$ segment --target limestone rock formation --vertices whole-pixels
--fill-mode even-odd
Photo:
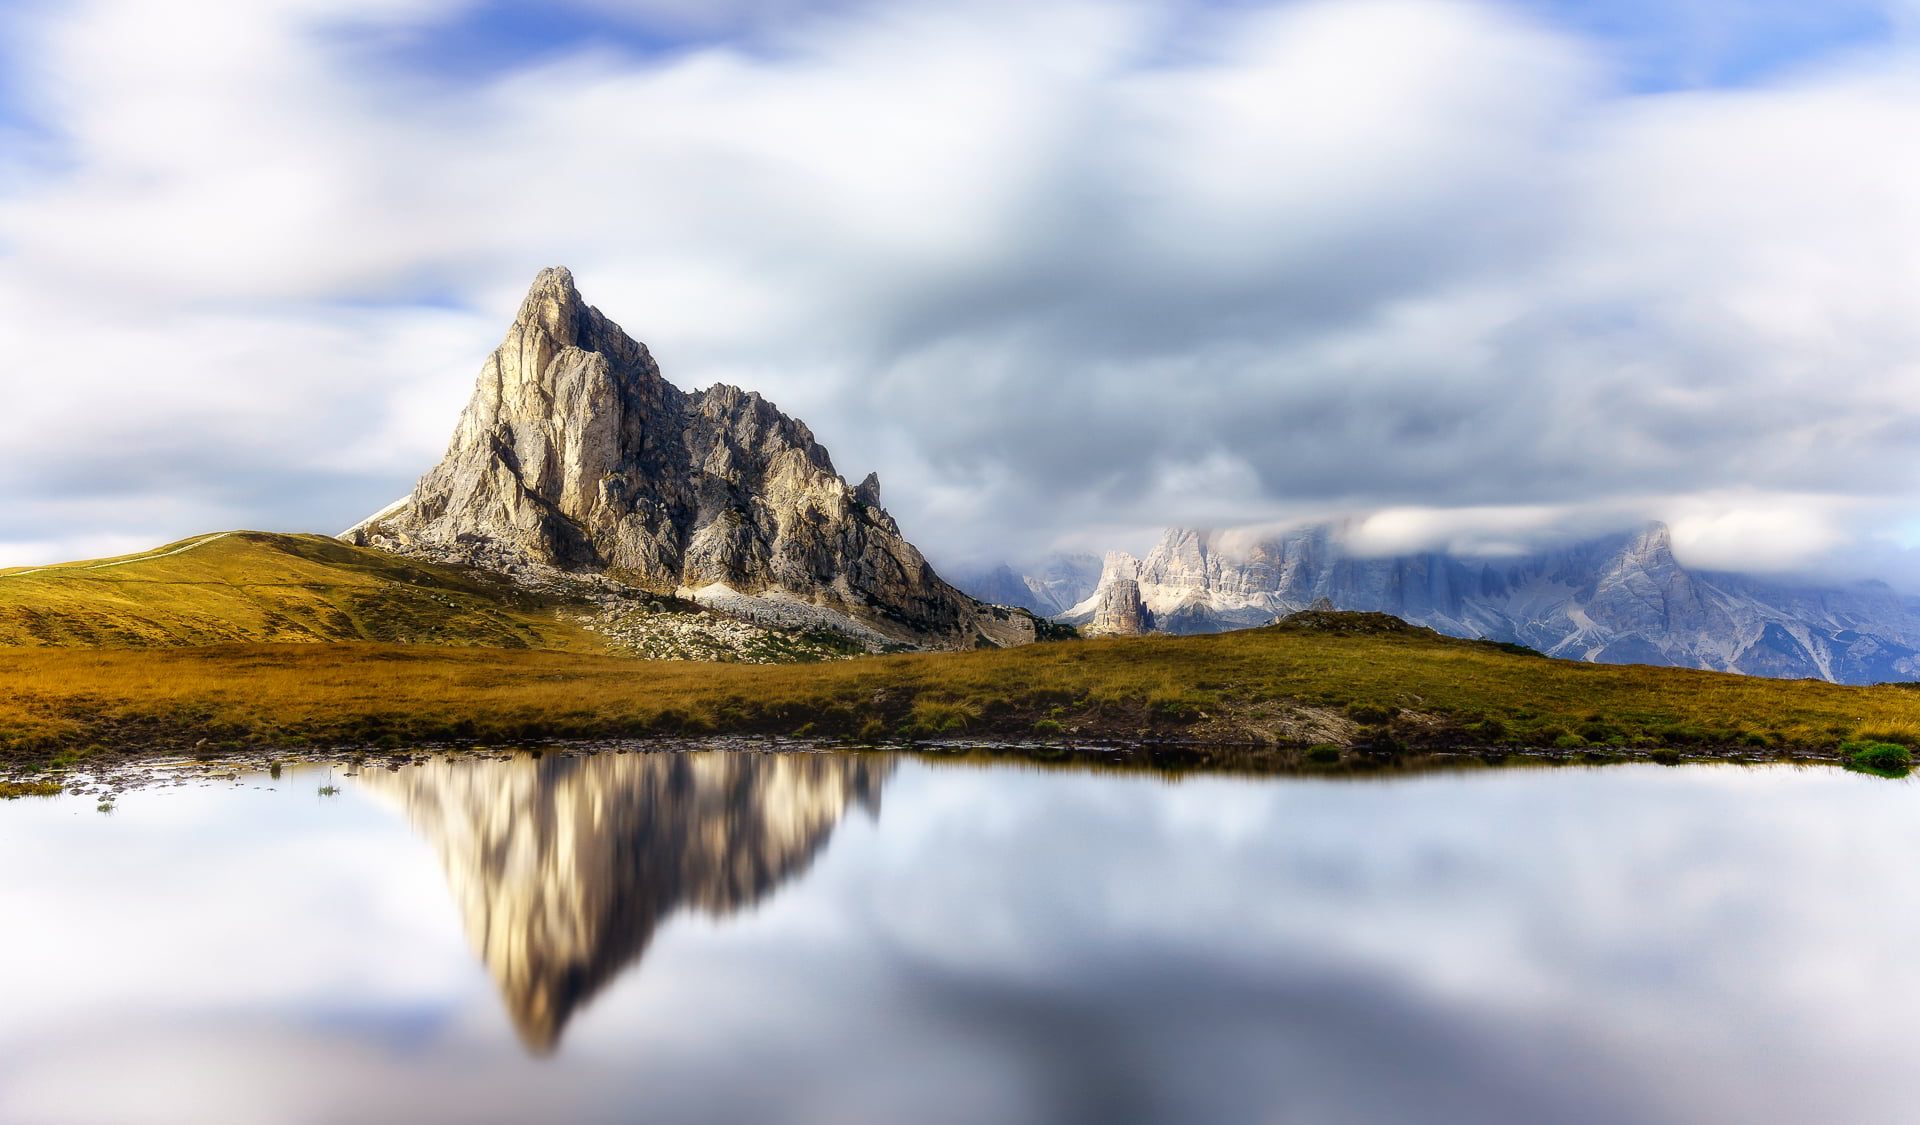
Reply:
[[[356,544],[513,571],[531,568],[610,572],[636,584],[737,610],[752,605],[787,624],[819,624],[909,643],[958,646],[1031,640],[1031,619],[981,625],[978,604],[940,579],[882,506],[876,475],[850,488],[808,428],[757,394],[724,384],[689,394],[666,382],[648,349],[580,297],[569,270],[541,270],[499,349],[487,359],[444,458],[405,499],[345,533]]]
[[[1116,577],[1100,588],[1091,620],[1086,629],[1087,635],[1138,635],[1153,631],[1154,621],[1151,613],[1144,605],[1137,580],[1123,577]]]
[[[1556,656],[1606,663],[1645,663],[1856,683],[1920,679],[1920,602],[1873,582],[1833,588],[1690,570],[1676,559],[1667,527],[1658,524],[1522,556],[1470,559],[1431,551],[1379,558],[1350,554],[1336,525],[1314,525],[1271,537],[1244,540],[1205,531],[1172,528],[1143,561],[1123,553],[1109,554],[1097,589],[1059,619],[1095,631],[1128,619],[1135,599],[1153,631],[1199,634],[1260,625],[1305,607],[1384,612],[1451,635],[1519,643]]]

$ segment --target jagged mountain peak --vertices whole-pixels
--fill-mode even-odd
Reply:
[[[553,266],[538,270],[515,318],[516,323],[542,326],[557,337],[561,334],[566,319],[588,308],[579,293],[571,270],[564,266]]]
[[[757,393],[721,383],[690,395],[664,379],[649,350],[581,297],[570,271],[554,266],[539,272],[499,347],[487,358],[446,454],[404,501],[347,532],[355,543],[517,572],[529,568],[613,572],[649,588],[672,591],[734,612],[918,644],[971,645],[983,636],[999,644],[1031,639],[1033,629],[1011,626],[941,580],[878,503],[877,478],[856,489],[841,478],[811,430]]]
[[[597,308],[587,303],[577,288],[572,272],[562,265],[539,270],[520,305],[509,330],[508,343],[523,332],[532,331],[556,352],[569,347],[600,354],[612,361],[615,368],[625,374],[643,373],[657,379],[658,372],[647,349]]]
[[[1377,557],[1352,554],[1338,525],[1309,525],[1266,537],[1226,537],[1191,528],[1170,528],[1143,561],[1119,552],[1109,555],[1097,589],[1059,617],[1094,631],[1210,632],[1257,625],[1315,604],[1392,614],[1444,633],[1518,643],[1559,656],[1609,663],[1673,664],[1776,676],[1810,676],[1855,683],[1920,678],[1920,601],[1866,585],[1844,590],[1792,586],[1751,577],[1693,572],[1679,561],[1667,525],[1651,522],[1618,533],[1513,557],[1477,558],[1432,551]]]
[[[1649,521],[1632,532],[1627,542],[1626,553],[1640,559],[1662,562],[1674,561],[1671,530],[1666,523],[1659,521]]]

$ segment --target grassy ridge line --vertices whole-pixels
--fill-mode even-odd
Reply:
[[[349,546],[325,536],[232,532],[199,537],[133,556],[0,574],[0,645],[193,645],[232,642],[321,642],[363,640],[604,651],[604,643],[546,605],[474,571],[431,565]]]
[[[1830,754],[1843,741],[1865,738],[1920,746],[1920,691],[1898,687],[1863,688],[1672,669],[1592,665],[1544,658],[1417,631],[1355,632],[1282,626],[1213,636],[1128,638],[962,653],[910,654],[823,664],[756,667],[628,659],[547,651],[356,644],[155,649],[0,648],[0,753],[18,764],[160,748],[362,743],[390,746],[465,738],[492,744],[550,738],[742,733],[772,733],[857,738],[959,736],[1165,738],[1215,744],[1356,745],[1379,749],[1517,746],[1606,753],[1608,748],[1703,747]]]
[[[38,574],[59,571],[108,569],[156,559],[160,559],[183,553],[238,533],[234,532],[219,532],[201,535],[130,555],[111,557],[107,559],[51,564],[37,567],[0,569],[0,578],[22,578]]]

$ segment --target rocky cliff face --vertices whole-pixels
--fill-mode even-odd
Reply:
[[[1110,554],[1097,590],[1061,617],[1094,630],[1129,618],[1124,606],[1137,596],[1151,629],[1173,633],[1205,633],[1265,624],[1276,616],[1324,603],[1346,610],[1386,612],[1445,633],[1519,643],[1558,656],[1607,663],[1646,663],[1857,683],[1920,679],[1920,602],[1873,583],[1838,589],[1799,587],[1741,576],[1690,571],[1677,562],[1666,527],[1655,526],[1510,560],[1469,559],[1428,552],[1383,558],[1353,557],[1343,548],[1338,529],[1324,524],[1226,550],[1219,535],[1187,529],[1171,529],[1145,560]]]
[[[1089,636],[1110,635],[1140,635],[1153,631],[1154,619],[1143,603],[1138,582],[1121,576],[1116,576],[1113,580],[1102,586],[1094,599],[1095,605],[1092,617],[1085,630]]]
[[[446,761],[361,773],[359,783],[395,804],[441,855],[451,893],[476,953],[488,968],[525,1046],[541,1055],[553,1050],[573,1013],[643,954],[659,924],[683,908],[724,916],[754,904],[808,867],[842,818],[857,805],[878,816],[880,792],[893,767],[886,758],[739,751]]]
[[[967,646],[984,636],[997,644],[1032,639],[1002,622],[983,628],[974,602],[939,578],[881,505],[877,476],[849,487],[809,429],[755,393],[723,385],[687,394],[666,381],[647,349],[581,298],[567,269],[541,271],[499,349],[487,359],[444,458],[405,499],[346,533],[357,544],[512,570],[541,567],[612,572],[628,581],[736,610],[758,606],[766,615],[872,632],[905,642]]]

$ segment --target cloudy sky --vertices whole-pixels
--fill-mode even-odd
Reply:
[[[1029,556],[1054,547],[1136,547],[1167,522],[1236,526],[1358,512],[1369,545],[1482,545],[1656,517],[1671,520],[1684,559],[1711,566],[1920,573],[1920,4],[1909,0],[976,0],[956,2],[333,0],[0,0],[0,565],[112,553],[220,527],[337,530],[400,495],[439,454],[478,369],[539,266],[569,264],[587,296],[647,343],[680,386],[738,382],[807,420],[849,478],[879,469],[890,509],[938,562]]]

